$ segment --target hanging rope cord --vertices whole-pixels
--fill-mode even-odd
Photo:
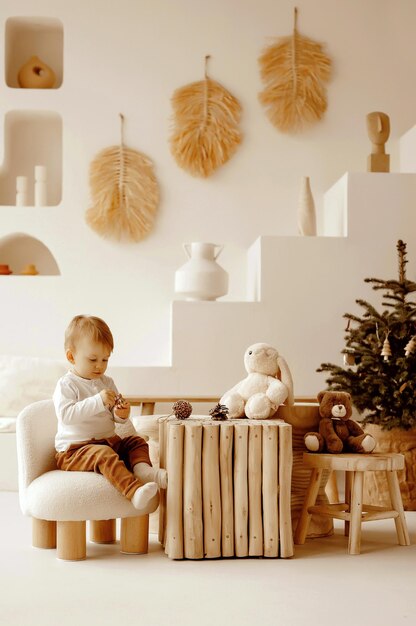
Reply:
[[[204,82],[204,100],[203,115],[203,119],[201,125],[201,130],[205,129],[208,123],[208,83],[209,79],[208,72],[208,60],[210,59],[210,55],[206,55],[205,58]]]
[[[119,182],[118,186],[119,192],[120,206],[124,205],[125,197],[124,189],[125,179],[125,163],[124,140],[124,114],[120,113],[120,159]]]
[[[292,87],[293,95],[295,98],[297,94],[298,85],[297,68],[296,47],[297,27],[297,23],[298,11],[296,7],[294,9],[294,25],[292,38],[291,53],[291,60],[293,76],[293,83]]]

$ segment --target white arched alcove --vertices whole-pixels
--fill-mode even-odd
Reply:
[[[0,239],[0,264],[7,264],[14,274],[21,274],[28,265],[35,265],[40,275],[60,275],[60,271],[57,263],[53,255],[47,246],[39,240],[29,235],[22,233],[13,233]]]

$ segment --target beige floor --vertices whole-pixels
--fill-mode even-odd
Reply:
[[[163,554],[153,534],[149,554],[144,556],[128,556],[119,554],[117,545],[107,546],[88,544],[88,560],[80,562],[64,562],[56,560],[54,551],[33,549],[30,544],[30,520],[20,514],[17,493],[0,492],[0,550],[1,560],[0,591],[0,624],[11,626],[59,626],[93,624],[104,626],[140,625],[209,626],[293,626],[329,626],[414,625],[416,619],[416,513],[406,513],[412,542],[410,547],[397,546],[393,520],[386,520],[365,524],[361,556],[347,556],[341,527],[332,538],[309,540],[305,546],[297,547],[295,557],[289,560],[239,559],[208,561],[171,561]]]

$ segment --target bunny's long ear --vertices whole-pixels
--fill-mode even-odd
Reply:
[[[286,400],[286,404],[290,405],[294,405],[294,398],[293,381],[291,373],[287,363],[282,356],[278,356],[277,361],[281,374],[281,382],[287,386],[288,390],[288,396]]]

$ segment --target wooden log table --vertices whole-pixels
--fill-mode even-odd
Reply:
[[[160,466],[168,470],[168,490],[162,491],[159,515],[159,539],[171,559],[197,559],[227,557],[276,557],[287,558],[293,556],[293,544],[291,514],[292,427],[280,419],[258,420],[241,419],[218,422],[206,417],[190,418],[184,421],[172,417],[159,419]]]

